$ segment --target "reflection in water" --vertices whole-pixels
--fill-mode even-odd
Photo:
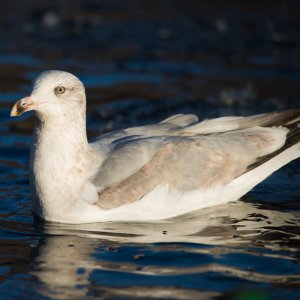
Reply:
[[[254,246],[258,244],[271,249],[292,251],[293,239],[298,241],[300,236],[287,229],[296,226],[299,215],[291,213],[261,209],[242,201],[204,210],[165,221],[146,223],[106,223],[75,225],[45,224],[44,229],[46,236],[40,244],[38,254],[35,260],[36,264],[33,273],[46,288],[40,292],[47,296],[59,299],[71,299],[83,297],[90,293],[103,296],[150,295],[154,297],[169,297],[175,293],[179,299],[211,298],[219,293],[180,288],[166,288],[157,286],[153,288],[143,284],[132,287],[114,288],[116,286],[125,286],[122,282],[106,282],[107,272],[115,272],[134,275],[138,274],[144,276],[158,276],[163,283],[163,277],[174,276],[200,275],[204,276],[209,273],[216,273],[235,278],[252,282],[264,282],[270,284],[300,284],[300,276],[296,274],[282,274],[270,271],[256,262],[262,256],[273,263],[280,260],[296,261],[296,258],[290,257],[281,252],[272,252]],[[232,254],[244,256],[245,262],[237,265],[228,258]],[[165,254],[166,262],[157,261],[152,256],[156,253]],[[103,286],[93,284],[93,276],[99,276],[97,282],[103,282]],[[269,233],[280,235],[280,239],[269,239]],[[187,260],[191,255],[196,257],[190,265]],[[182,266],[172,263],[180,259],[184,262]],[[123,247],[134,247],[132,251],[128,251]],[[249,269],[249,261],[254,265]],[[227,260],[219,259],[226,256]],[[151,255],[151,261],[146,259]],[[251,243],[253,248],[248,249]],[[141,249],[135,254],[136,249]]]
[[[66,298],[70,299],[84,297],[88,291],[90,270],[86,271],[84,266],[93,264],[93,260],[91,255],[96,249],[97,244],[96,241],[90,241],[74,236],[54,236],[46,238],[40,246],[38,255],[36,259],[37,267],[33,273],[45,287],[40,292],[50,297],[61,299]]]
[[[266,234],[271,227],[273,231],[284,226],[296,226],[300,215],[296,212],[292,213],[258,208],[252,204],[240,201],[220,206],[204,209],[167,220],[143,223],[144,222],[112,222],[72,225],[53,223],[49,223],[44,227],[48,234],[68,234],[104,239],[121,242],[149,243],[164,242],[179,242],[205,244],[224,244],[228,245],[256,240],[261,236]]]

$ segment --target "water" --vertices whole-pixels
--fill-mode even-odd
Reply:
[[[175,113],[195,113],[201,118],[232,114],[245,115],[300,106],[299,91],[299,4],[288,6],[280,1],[258,8],[246,0],[244,5],[224,5],[220,0],[213,4],[188,4],[181,6],[179,1],[165,1],[162,5],[131,1],[102,2],[92,1],[73,1],[73,6],[66,1],[58,1],[51,6],[34,1],[25,4],[20,1],[19,5],[1,4],[0,47],[0,134],[0,299],[7,299],[214,299],[298,299],[300,291],[300,205],[300,161],[295,161],[273,175],[238,202],[203,210],[168,220],[150,223],[111,223],[79,225],[64,225],[40,222],[32,218],[27,166],[34,117],[30,114],[12,120],[8,113],[14,101],[30,92],[30,81],[40,72],[46,69],[64,69],[76,73],[87,85],[88,105],[88,133],[91,138],[109,130],[155,122]]]

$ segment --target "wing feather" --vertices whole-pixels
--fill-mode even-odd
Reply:
[[[281,112],[277,112],[246,117],[224,117],[196,123],[198,118],[193,115],[175,115],[157,124],[126,129],[105,135],[99,138],[94,145],[97,150],[104,152],[104,160],[93,180],[93,184],[97,186],[99,191],[99,199],[96,204],[105,208],[117,207],[138,200],[161,183],[165,183],[176,189],[183,191],[200,188],[207,188],[213,185],[225,184],[249,170],[258,166],[299,140],[299,129],[300,109],[292,109]]]
[[[207,134],[237,130],[255,127],[259,126],[262,127],[270,127],[288,125],[288,126],[294,124],[300,120],[300,109],[290,109],[280,112],[275,112],[257,115],[246,117],[237,117],[233,116],[229,117],[223,117],[209,120],[205,120],[192,126],[187,127],[182,131],[186,134]]]
[[[286,135],[286,130],[269,128],[258,128],[247,130],[242,130],[238,132],[218,134],[207,136],[202,136],[178,138],[171,140],[159,149],[148,162],[137,171],[123,180],[102,190],[99,196],[98,205],[103,208],[114,208],[138,200],[157,186],[162,183],[168,184],[172,188],[182,191],[187,191],[201,188],[205,189],[217,185],[224,185],[245,172],[248,166],[254,163],[258,157],[265,155],[280,148],[284,143]]]

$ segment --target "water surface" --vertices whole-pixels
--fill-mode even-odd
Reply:
[[[1,16],[0,38],[3,42],[0,48],[0,118],[0,285],[1,299],[148,299],[248,299],[251,295],[257,299],[298,299],[300,291],[300,205],[300,161],[295,161],[274,174],[238,202],[203,210],[164,221],[145,223],[120,222],[79,225],[66,225],[38,222],[32,218],[27,166],[34,115],[30,114],[12,120],[8,115],[13,102],[30,92],[30,81],[40,72],[46,69],[60,69],[72,71],[81,78],[87,87],[88,103],[88,133],[90,138],[110,130],[156,122],[174,113],[196,113],[201,119],[234,114],[245,115],[299,106],[299,25],[297,19],[297,4],[291,9],[280,1],[272,6],[263,6],[260,11],[246,1],[249,5],[205,5],[181,7],[178,1],[168,2],[160,7],[128,1],[117,1],[118,5],[102,4],[101,16],[97,13],[95,1],[74,1],[76,14],[67,14],[62,0],[58,10],[54,10],[58,23],[49,23],[48,9],[33,2],[25,6],[0,5],[7,14]]]

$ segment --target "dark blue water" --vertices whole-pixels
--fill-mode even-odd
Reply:
[[[300,161],[295,161],[273,175],[238,202],[196,212],[169,220],[152,223],[113,223],[78,225],[63,225],[37,222],[32,218],[27,166],[33,121],[33,115],[28,114],[17,119],[11,119],[8,114],[13,103],[30,92],[30,82],[40,72],[46,69],[59,69],[71,71],[80,77],[87,87],[88,105],[88,133],[91,138],[109,130],[156,122],[174,113],[194,113],[203,118],[236,114],[245,115],[300,106],[299,78],[300,74],[299,5],[288,6],[282,1],[258,7],[245,0],[244,5],[215,3],[181,5],[179,1],[166,1],[162,4],[132,1],[73,1],[73,6],[67,1],[57,1],[42,5],[37,0],[26,3],[17,1],[19,5],[1,4],[0,31],[0,113],[0,299],[266,299],[300,299]]]

